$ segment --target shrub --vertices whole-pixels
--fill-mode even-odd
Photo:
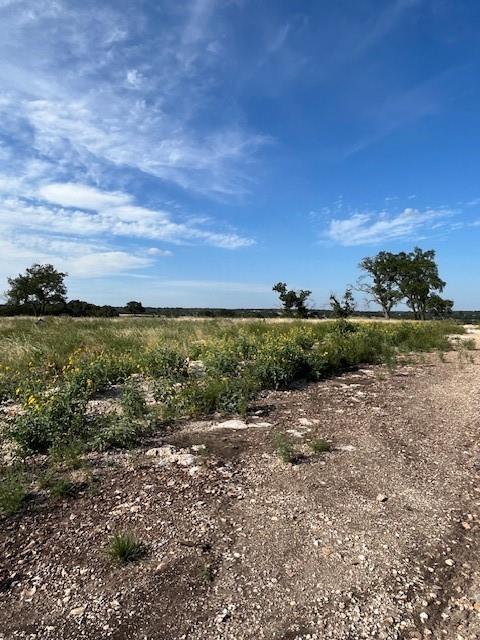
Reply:
[[[293,464],[296,460],[296,455],[295,457],[293,446],[283,434],[278,434],[275,440],[275,446],[276,452],[280,459],[286,464]]]
[[[139,383],[133,379],[129,379],[125,384],[123,388],[121,402],[124,416],[135,419],[136,418],[141,418],[145,415],[147,408],[144,394],[140,388]]]
[[[177,380],[186,378],[188,373],[187,361],[184,355],[172,349],[162,347],[147,352],[141,359],[142,365],[146,373],[154,378],[166,378],[170,380]]]
[[[17,419],[11,431],[11,436],[26,453],[45,453],[53,446],[63,439],[82,435],[85,425],[85,412],[87,400],[85,393],[74,385],[69,384],[51,393],[41,396],[31,395],[27,398],[23,408],[23,412]]]
[[[124,532],[115,534],[110,542],[108,549],[108,554],[113,560],[123,564],[137,560],[144,556],[146,552],[146,548],[141,542],[137,540],[133,534]]]
[[[146,425],[130,419],[124,416],[119,416],[114,414],[110,414],[101,417],[96,420],[94,434],[89,444],[94,450],[103,451],[113,448],[128,448],[134,445],[138,440],[140,434],[146,430]]]
[[[15,468],[3,469],[0,473],[0,514],[7,515],[11,515],[19,511],[26,496],[25,479],[23,472]]]

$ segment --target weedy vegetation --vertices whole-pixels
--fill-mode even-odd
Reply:
[[[8,468],[0,470],[0,515],[11,515],[19,511],[27,495],[25,476],[23,471],[18,468]]]
[[[124,564],[135,561],[143,557],[146,553],[146,546],[132,534],[127,532],[122,532],[114,535],[112,538],[108,547],[108,554],[112,560],[121,564]]]
[[[324,439],[319,438],[311,441],[309,445],[313,453],[321,453],[331,451],[332,447],[331,443]]]
[[[452,322],[352,322],[345,320],[318,323],[301,321],[286,322],[182,321],[155,319],[72,319],[51,317],[40,327],[26,318],[0,319],[0,400],[17,407],[4,420],[1,432],[22,456],[38,453],[46,454],[52,459],[70,459],[70,464],[79,464],[84,452],[132,446],[145,434],[165,423],[185,418],[205,416],[214,412],[225,414],[245,414],[251,401],[261,390],[286,388],[299,381],[316,381],[360,364],[393,363],[408,354],[434,350],[442,352],[450,349],[448,334],[463,332],[463,328]],[[120,410],[99,415],[89,410],[89,403],[110,389],[113,384],[121,387]],[[462,340],[463,350],[470,345]]]
[[[293,464],[297,461],[297,457],[295,453],[294,448],[292,444],[284,434],[278,434],[275,439],[275,449],[278,456],[283,463],[288,464]]]

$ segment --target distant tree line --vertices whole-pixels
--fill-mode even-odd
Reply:
[[[121,314],[142,315],[146,314],[170,317],[243,317],[266,318],[282,315],[301,318],[316,317],[329,317],[346,318],[357,313],[353,290],[367,295],[367,302],[373,302],[379,306],[385,318],[398,317],[411,317],[422,320],[429,318],[443,318],[457,315],[463,319],[479,320],[480,312],[453,312],[453,301],[440,297],[446,284],[439,276],[434,250],[424,251],[417,246],[413,251],[396,253],[382,251],[371,257],[364,258],[359,266],[363,273],[355,287],[349,285],[341,297],[330,294],[330,310],[314,310],[307,305],[312,291],[288,289],[286,282],[279,282],[272,287],[277,294],[282,306],[281,310],[271,309],[213,309],[145,308],[140,301],[128,301],[124,307],[105,305],[100,306],[81,300],[67,300],[66,273],[58,271],[52,264],[34,264],[22,274],[8,279],[9,288],[5,294],[6,304],[0,306],[0,315],[66,315],[74,317],[115,317]],[[393,311],[400,302],[404,302],[410,311]],[[362,315],[378,316],[378,312],[362,312]]]

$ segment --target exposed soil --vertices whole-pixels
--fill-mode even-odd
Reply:
[[[244,422],[191,422],[151,439],[135,451],[90,456],[96,482],[67,499],[49,500],[37,492],[18,515],[0,520],[0,638],[188,640],[294,640],[379,638],[390,639],[424,638],[462,640],[480,638],[480,442],[480,352],[475,353],[475,363],[461,362],[457,353],[447,354],[445,363],[433,354],[420,363],[389,370],[384,367],[364,368],[321,383],[289,391],[264,393]],[[123,566],[115,565],[104,551],[114,531],[131,531],[148,546],[145,558]],[[283,464],[275,450],[275,436],[280,432],[289,437],[299,455],[297,464]],[[330,452],[314,454],[307,443],[323,437],[334,445]]]

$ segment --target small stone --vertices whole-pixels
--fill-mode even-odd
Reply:
[[[249,425],[243,421],[238,419],[233,419],[224,421],[215,425],[212,430],[222,429],[241,430],[248,429]]]
[[[450,559],[446,559],[445,562],[446,565],[451,567],[454,566],[455,563],[454,560],[453,560],[449,558]]]
[[[422,623],[425,624],[429,617],[427,613],[425,612],[421,612],[419,616]]]
[[[381,493],[376,496],[376,501],[379,502],[386,502],[388,499],[387,495]]]
[[[70,615],[74,617],[82,617],[85,612],[86,607],[85,606],[82,606],[71,609],[69,615]]]

